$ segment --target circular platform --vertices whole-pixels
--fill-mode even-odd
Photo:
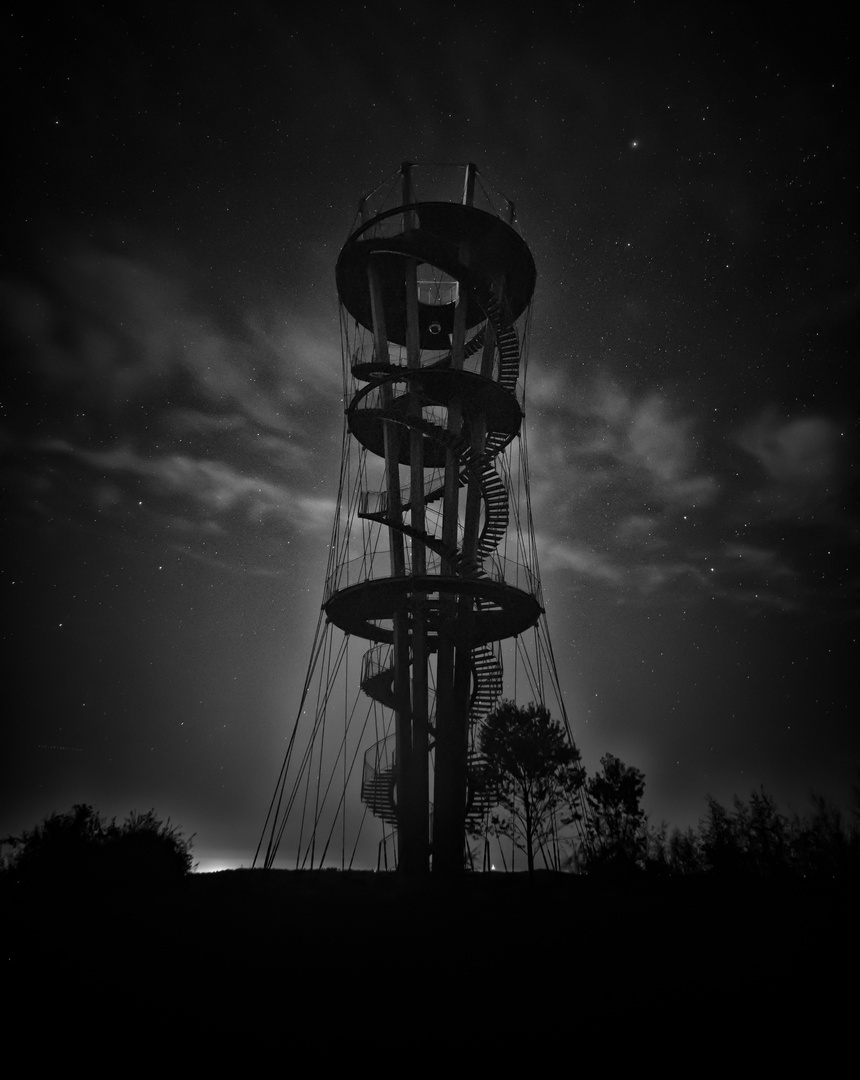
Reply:
[[[346,633],[376,642],[393,642],[393,615],[410,613],[410,597],[416,593],[424,594],[428,649],[433,650],[440,635],[451,638],[459,645],[471,649],[476,646],[517,636],[536,624],[543,611],[534,596],[513,586],[483,578],[431,575],[419,575],[368,580],[335,592],[323,606],[327,618]],[[472,597],[476,602],[468,628],[457,618],[448,623],[441,614],[439,600],[442,594]]]
[[[504,288],[505,306],[503,322],[510,324],[525,310],[534,292],[536,273],[532,255],[522,237],[500,218],[477,208],[454,203],[428,202],[388,210],[370,220],[350,235],[339,256],[336,271],[337,288],[342,304],[357,322],[368,329],[373,329],[368,271],[372,259],[379,276],[388,341],[406,345],[406,297],[405,274],[407,260],[429,264],[463,285],[467,293],[467,329],[487,318],[485,306],[494,290]],[[421,348],[434,349],[444,348],[453,328],[455,304],[426,304],[418,301]]]
[[[505,439],[497,441],[496,453],[514,439],[520,430],[523,416],[521,408],[512,394],[495,381],[471,372],[426,368],[399,368],[395,373],[364,388],[354,398],[347,411],[349,431],[360,443],[377,456],[385,457],[384,426],[394,420],[400,434],[397,443],[397,461],[407,466],[411,462],[410,414],[420,416],[422,408],[437,406],[446,409],[454,396],[460,400],[464,424],[463,439],[468,442],[470,425],[475,417],[486,418],[486,430]],[[442,440],[434,440],[431,434],[424,433],[424,463],[426,468],[445,467],[446,447]],[[379,389],[383,382],[409,384],[410,390],[393,398],[385,408],[379,407]]]

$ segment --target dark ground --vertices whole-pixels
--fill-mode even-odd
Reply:
[[[771,1030],[807,1039],[824,1023],[833,1037],[854,1031],[858,1014],[858,890],[855,884],[696,878],[604,880],[566,875],[468,875],[454,884],[404,882],[396,874],[238,870],[189,877],[170,889],[60,888],[35,892],[8,885],[2,890],[7,1018],[59,1005],[65,1016],[151,1013],[226,1026],[231,1032],[274,1022],[297,1034],[315,1032],[337,1053],[336,1031],[381,1026],[391,1034],[401,1009],[411,1030],[429,1038],[435,1016],[441,1017],[442,1031],[468,1030],[494,1040],[553,1037],[582,1038],[590,1024],[656,1023],[663,1039],[676,1026],[707,1030],[711,1039],[728,1023],[733,1038],[743,1029],[761,1038]]]

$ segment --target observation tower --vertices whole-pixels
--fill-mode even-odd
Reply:
[[[479,750],[481,724],[499,699],[527,691],[529,699],[543,704],[550,690],[566,722],[546,626],[531,518],[523,403],[530,307],[536,280],[534,260],[515,224],[514,205],[490,189],[474,167],[430,167],[405,163],[387,183],[365,198],[336,265],[336,282],[340,305],[345,415],[340,481],[321,614],[299,712],[263,834],[266,866],[273,865],[278,846],[301,810],[299,833],[291,838],[298,866],[324,865],[335,843],[372,819],[381,831],[384,862],[410,875],[460,872],[468,855],[466,833],[477,832],[495,800]],[[355,681],[358,698],[333,737],[328,721],[337,678]],[[348,643],[362,642],[361,670],[344,675]],[[514,656],[505,675],[504,650]]]

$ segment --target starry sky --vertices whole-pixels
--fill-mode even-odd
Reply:
[[[0,739],[0,836],[82,801],[111,816],[152,807],[193,834],[200,866],[251,864],[294,717],[320,603],[337,485],[343,410],[335,264],[360,198],[406,161],[474,163],[511,200],[537,266],[526,405],[535,522],[549,622],[570,722],[589,770],[609,751],[643,770],[652,823],[695,824],[709,793],[727,803],[763,785],[785,806],[803,810],[812,788],[844,804],[860,763],[860,732],[851,703],[857,631],[857,253],[857,61],[835,5],[799,15],[786,8],[619,2],[557,5],[551,20],[526,6],[514,16],[499,4],[315,4],[299,16],[263,0],[235,6],[76,3],[58,11],[12,3],[3,14],[8,193],[0,265],[3,531],[2,594],[6,701]]]

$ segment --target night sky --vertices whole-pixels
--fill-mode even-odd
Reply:
[[[857,624],[857,84],[853,41],[835,4],[803,8],[616,3],[554,4],[551,18],[494,4],[313,4],[300,16],[263,1],[238,5],[69,4],[60,12],[14,3],[3,15],[7,197],[0,269],[0,333],[3,343],[3,627],[6,670],[0,758],[0,836],[85,801],[109,816],[152,808],[193,834],[201,866],[250,864],[293,723],[320,603],[337,485],[343,410],[335,263],[361,197],[403,162],[470,162],[511,200],[538,267],[526,400],[534,513],[549,622],[570,721],[589,770],[609,751],[644,771],[650,820],[686,827],[703,815],[708,792],[726,803],[764,785],[784,807],[804,810],[813,789],[844,805],[860,764],[860,734],[854,701]]]

